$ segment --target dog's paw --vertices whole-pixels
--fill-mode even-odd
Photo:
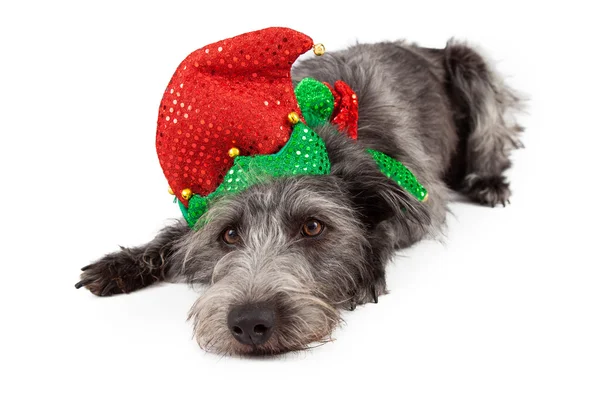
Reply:
[[[388,293],[386,288],[385,279],[380,279],[371,285],[362,288],[355,292],[346,305],[345,303],[345,308],[351,311],[355,310],[357,305],[362,305],[370,302],[374,303],[378,303],[379,297],[380,296]]]
[[[105,257],[85,267],[83,267],[79,282],[75,284],[75,288],[85,287],[97,296],[110,296],[123,293],[128,293],[149,285],[159,280],[150,270],[142,270],[137,264],[135,260],[127,255],[126,252],[120,252],[105,256]]]
[[[78,289],[85,286],[92,293],[98,296],[109,296],[127,292],[125,283],[122,279],[111,266],[110,264],[101,260],[82,268],[82,274],[81,272],[80,281],[74,286]]]
[[[465,186],[463,191],[470,199],[483,205],[494,207],[498,204],[502,204],[504,207],[508,203],[510,203],[509,199],[511,194],[509,186],[504,177],[500,176],[480,176],[472,173],[465,178]]]

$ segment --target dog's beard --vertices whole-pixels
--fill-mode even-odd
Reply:
[[[328,341],[334,328],[340,320],[339,312],[318,289],[306,260],[297,254],[270,257],[257,265],[247,253],[247,257],[226,256],[215,266],[214,282],[190,309],[189,318],[193,320],[195,337],[200,347],[208,351],[224,354],[274,354],[288,351],[304,349],[314,343]],[[274,305],[276,312],[276,324],[272,335],[265,343],[253,346],[240,343],[232,336],[227,324],[228,313],[235,305],[266,303]]]

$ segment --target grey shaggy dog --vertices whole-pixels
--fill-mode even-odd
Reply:
[[[77,288],[84,286],[99,297],[131,292],[161,281],[184,281],[209,285],[190,310],[196,341],[206,350],[224,354],[271,354],[307,348],[313,343],[327,341],[340,319],[340,309],[354,310],[357,305],[373,301],[386,292],[385,267],[395,252],[440,231],[445,221],[450,189],[464,194],[472,201],[490,206],[508,203],[511,190],[502,173],[510,166],[509,151],[521,146],[517,136],[522,130],[513,117],[521,101],[477,51],[464,44],[451,40],[444,49],[428,49],[401,41],[362,45],[299,62],[292,70],[294,83],[309,76],[325,82],[345,81],[356,91],[359,101],[358,141],[353,141],[329,124],[314,130],[325,140],[331,163],[331,175],[269,179],[241,193],[221,198],[212,203],[207,215],[208,224],[194,232],[183,220],[162,230],[151,243],[109,254],[83,269]],[[428,190],[429,199],[422,203],[381,173],[366,149],[375,149],[396,158],[408,167]]]

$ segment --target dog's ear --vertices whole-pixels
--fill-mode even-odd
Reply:
[[[391,218],[399,218],[423,226],[429,225],[430,215],[427,207],[394,181],[383,174],[370,154],[360,145],[337,132],[332,133],[328,127],[318,132],[325,140],[331,164],[331,174],[341,179],[343,184],[350,196],[351,201],[367,225],[373,227],[381,222]]]
[[[379,169],[372,158],[368,156],[361,158],[360,162],[350,166],[346,165],[336,168],[336,175],[342,178],[352,201],[355,207],[368,226],[375,226],[381,222],[391,218],[399,218],[423,226],[429,224],[430,218],[427,207],[394,181],[383,174]]]

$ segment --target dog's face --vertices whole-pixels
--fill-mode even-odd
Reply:
[[[365,151],[335,132],[327,140],[332,167],[331,176],[301,176],[267,181],[238,194],[224,197],[213,202],[202,220],[202,228],[185,237],[176,256],[184,273],[191,282],[209,283],[208,287],[191,309],[190,317],[194,322],[195,337],[202,348],[219,353],[256,354],[270,354],[306,348],[313,342],[326,341],[340,319],[339,309],[353,309],[355,305],[375,300],[385,291],[384,268],[405,227],[408,236],[410,223],[425,224],[428,216],[423,206],[380,172]],[[385,224],[391,217],[396,219],[394,224]]]
[[[363,282],[369,281],[369,246],[365,228],[347,195],[332,176],[320,177],[301,177],[281,180],[256,186],[239,195],[216,201],[206,216],[207,224],[187,239],[186,247],[188,252],[185,269],[202,265],[197,271],[205,276],[194,276],[196,280],[209,281],[211,285],[195,304],[190,313],[195,323],[195,338],[203,348],[222,353],[275,353],[303,348],[312,342],[325,340],[339,320],[338,308],[352,302]]]

